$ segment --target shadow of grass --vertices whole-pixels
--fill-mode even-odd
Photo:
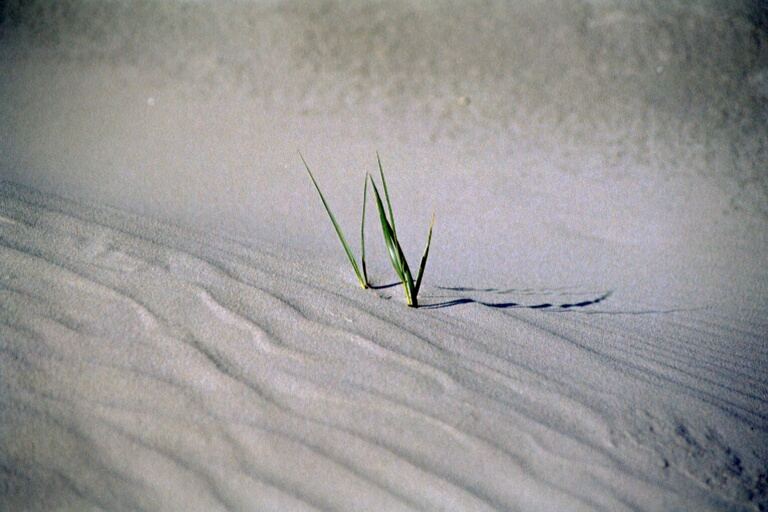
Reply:
[[[574,302],[552,303],[548,302],[532,304],[525,304],[517,302],[494,302],[476,299],[469,297],[461,297],[441,302],[429,304],[424,304],[420,307],[424,309],[439,309],[466,304],[478,304],[486,307],[500,309],[514,308],[537,309],[541,310],[550,309],[559,309],[564,310],[576,308],[583,308],[600,303],[608,299],[612,295],[613,291],[609,291],[599,296],[588,300]],[[452,288],[442,287],[438,287],[442,289],[454,291],[478,291],[494,293],[509,293],[513,290],[502,291],[494,289],[475,289],[463,287],[456,287]]]

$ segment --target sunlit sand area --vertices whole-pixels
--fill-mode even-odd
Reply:
[[[401,511],[635,511],[760,511],[768,508],[768,10],[763,1],[735,1],[326,1],[0,1],[0,482],[0,511]],[[376,155],[380,153],[402,251],[416,280],[432,212],[437,217],[416,306],[410,308],[386,246],[374,192],[368,185],[365,235],[367,290],[361,286],[298,152],[306,158],[355,260],[360,263],[361,210],[366,172],[383,192]]]

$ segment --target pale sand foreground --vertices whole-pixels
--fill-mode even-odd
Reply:
[[[310,258],[259,248],[106,209],[84,206],[6,183],[0,186],[0,482],[0,510],[762,510],[766,505],[767,353],[765,303],[741,304],[741,314],[718,307],[656,311],[629,311],[620,292],[606,296],[610,290],[446,290],[427,285],[423,304],[464,303],[455,307],[406,309],[396,288],[360,291],[342,266],[324,269]],[[467,301],[468,297],[504,307],[489,307]]]

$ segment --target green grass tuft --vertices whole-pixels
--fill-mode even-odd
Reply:
[[[403,284],[407,304],[412,307],[418,307],[418,295],[430,249],[433,227],[435,218],[434,213],[431,220],[426,246],[420,262],[419,270],[415,282],[401,246],[397,238],[393,210],[380,159],[377,152],[379,169],[389,213],[388,217],[373,177],[369,176],[374,192],[382,230],[385,243],[391,263],[398,277]]]
[[[392,265],[399,279],[403,285],[407,304],[412,307],[418,307],[418,295],[421,285],[430,249],[435,218],[433,214],[428,233],[427,242],[420,263],[416,279],[414,279],[397,236],[392,204],[383,170],[380,155],[376,153],[380,176],[387,205],[386,211],[382,199],[373,177],[368,174],[365,176],[360,234],[361,264],[358,265],[353,253],[314,176],[302,154],[298,153],[329,217],[361,287],[365,289],[370,287],[367,274],[365,251],[365,219],[368,182],[372,185],[375,196],[378,214],[387,251]]]

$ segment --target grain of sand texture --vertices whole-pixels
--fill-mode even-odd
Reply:
[[[768,509],[768,12],[762,1],[437,1],[271,2],[30,0],[0,2],[0,450],[0,510],[31,511],[551,510],[758,511]],[[376,289],[360,290],[298,156],[305,154],[355,250],[363,179],[381,152],[406,254],[417,260],[433,209],[438,221],[418,310],[408,307],[389,267],[374,214],[367,225],[369,267]]]

